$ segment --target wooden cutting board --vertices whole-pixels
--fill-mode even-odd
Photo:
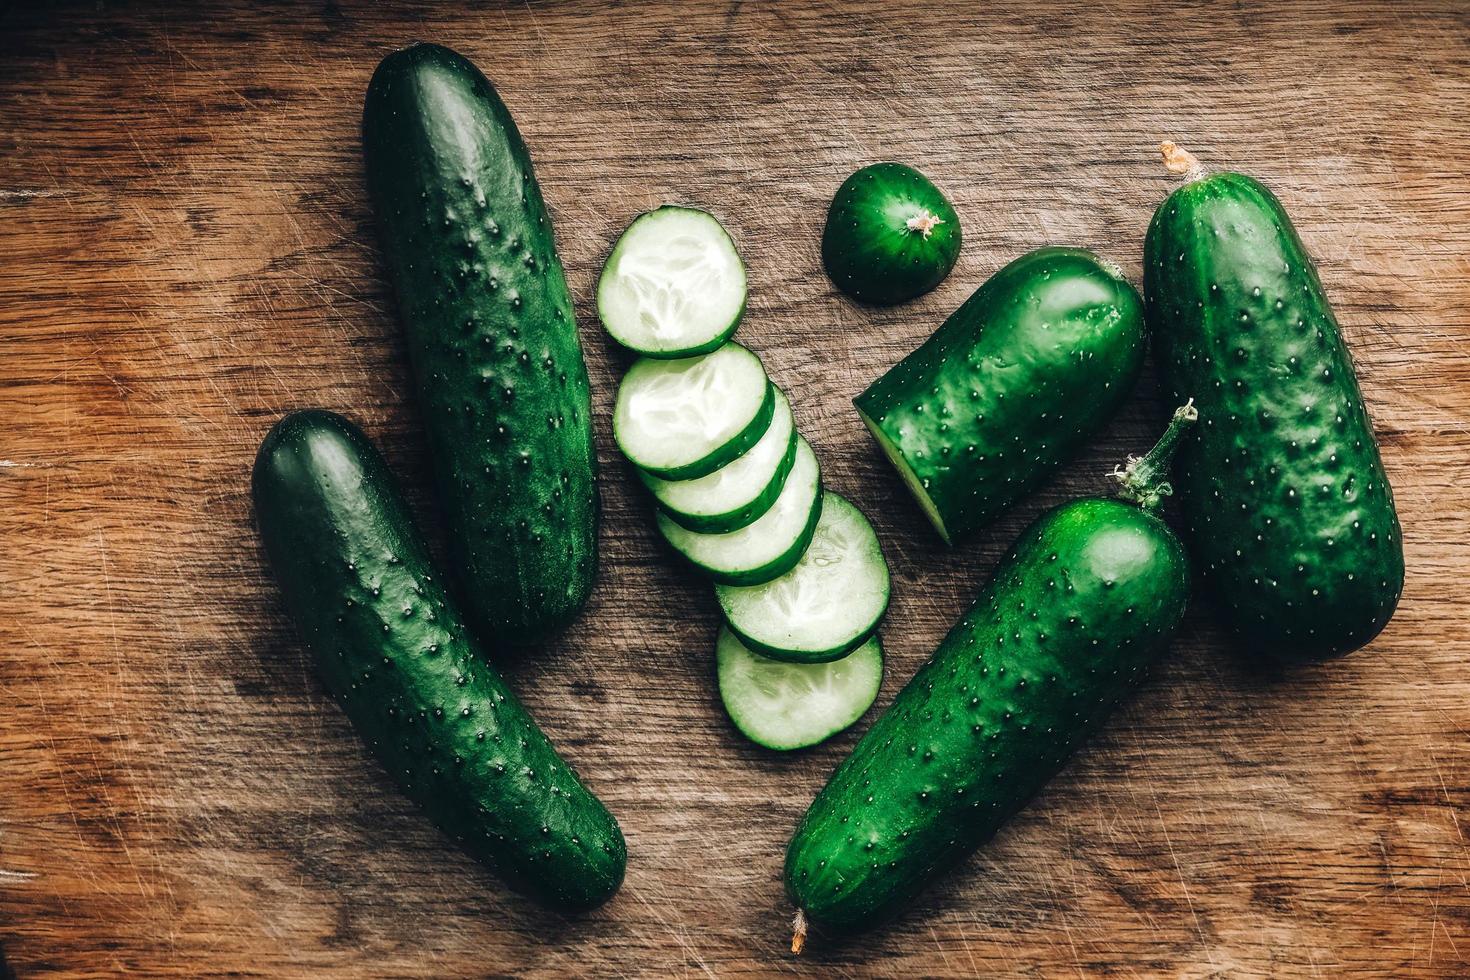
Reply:
[[[811,975],[1470,976],[1470,543],[1470,111],[1470,14],[1457,2],[1208,4],[725,3],[387,6],[328,3],[26,3],[0,16],[0,941],[18,975]],[[957,616],[1015,534],[1045,506],[1100,488],[1114,461],[1149,444],[1165,411],[1151,377],[1080,461],[970,545],[944,551],[858,423],[849,399],[921,339],[1004,261],[1045,242],[1092,246],[1139,277],[1142,232],[1171,183],[1153,149],[1162,136],[1263,179],[1283,198],[1316,257],[1357,359],[1404,521],[1410,578],[1396,619],[1371,647],[1337,663],[1276,673],[1253,667],[1197,608],[1154,680],[1001,837],[888,929],[790,958],[779,865],[794,823],[856,734],[790,757],[756,750],[725,721],[712,682],[713,601],[655,542],[648,503],[613,449],[606,418],[622,359],[597,328],[590,295],[602,256],[633,214],[667,200],[711,207],[731,229],[750,267],[751,307],[741,334],[787,391],[831,483],[874,517],[895,574],[885,705]],[[570,922],[541,913],[455,851],[390,785],[321,690],[263,566],[245,491],[255,445],[282,412],[313,404],[348,413],[377,438],[437,537],[417,410],[366,204],[357,130],[363,89],[381,55],[418,38],[448,43],[483,66],[517,116],[553,210],[594,384],[603,475],[603,569],[591,606],[564,638],[506,663],[532,711],[621,819],[631,850],[626,887],[605,909]],[[966,243],[955,273],[933,294],[894,310],[861,309],[837,295],[819,269],[817,241],[827,199],[852,168],[886,158],[917,164],[954,198]]]

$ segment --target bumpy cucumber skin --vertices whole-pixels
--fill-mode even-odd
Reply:
[[[962,246],[960,222],[950,202],[922,173],[906,165],[888,162],[867,166],[856,171],[841,185],[829,207],[822,240],[822,256],[825,269],[834,284],[857,301],[888,306],[910,300],[935,288],[951,272]],[[928,236],[907,227],[908,220],[927,213],[942,222],[933,226]]]
[[[1243,174],[1219,173],[1183,186],[1162,203],[1151,222],[1145,241],[1145,290],[1162,383],[1178,399],[1194,397],[1202,421],[1185,439],[1174,467],[1187,539],[1201,567],[1203,583],[1249,651],[1287,662],[1328,659],[1361,647],[1381,631],[1394,612],[1404,581],[1402,535],[1392,495],[1350,357],[1313,265],[1282,206],[1264,186]]]
[[[1188,568],[1182,544],[1159,518],[1117,500],[1087,498],[1062,505],[1041,516],[1022,536],[970,609],[841,765],[808,811],[789,847],[784,871],[788,895],[813,923],[838,932],[864,929],[901,910],[933,876],[953,867],[986,840],[1060,769],[1074,750],[1140,680],[1182,617],[1188,594]]]
[[[305,410],[286,417],[265,437],[254,467],[252,490],[258,524],[272,567],[299,632],[315,656],[323,681],[387,771],[438,825],[513,886],[557,910],[572,912],[597,907],[619,889],[626,862],[626,845],[616,821],[559,756],[473,640],[437,573],[386,465],[361,432],[345,419],[327,412]]]
[[[388,268],[394,283],[429,439],[437,485],[449,528],[450,554],[471,613],[488,638],[512,644],[536,643],[569,623],[583,607],[596,577],[598,502],[589,385],[570,299],[547,211],[524,144],[507,110],[489,82],[468,60],[441,46],[421,44],[387,55],[373,76],[364,104],[363,135],[368,179]]]
[[[726,328],[719,334],[703,343],[686,348],[655,350],[634,347],[624,342],[608,325],[602,310],[600,298],[598,304],[598,315],[605,332],[619,345],[639,355],[659,359],[678,359],[712,352],[730,340],[738,328],[747,309],[748,295]],[[600,297],[604,282],[613,271],[621,250],[623,237],[639,222],[669,211],[682,211],[696,213],[709,216],[721,230],[733,251],[739,256],[739,252],[727,230],[712,214],[701,209],[672,205],[663,205],[638,215],[629,224],[615,244],[599,275],[598,292]]]
[[[1133,388],[1143,362],[1147,341],[1142,299],[1120,273],[1091,252],[1078,248],[1046,247],[1019,257],[992,276],[926,341],[855,399],[855,405],[897,448],[943,519],[941,534],[949,544],[982,527],[1043,482],[1105,424]]]
[[[755,499],[741,508],[717,515],[696,515],[683,513],[667,505],[654,493],[655,505],[674,522],[687,529],[704,533],[725,533],[746,527],[768,511],[782,491],[796,459],[799,435],[794,422],[786,450],[771,480]],[[639,468],[639,478],[651,489],[650,481],[656,478]]]

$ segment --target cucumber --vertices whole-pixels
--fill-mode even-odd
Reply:
[[[639,470],[639,476],[652,493],[660,509],[677,524],[690,530],[712,533],[732,531],[748,525],[767,511],[780,494],[796,457],[798,437],[788,400],[782,392],[773,386],[775,402],[771,423],[758,442],[745,453],[706,476],[691,480],[667,481]]]
[[[808,922],[839,932],[864,929],[898,912],[934,876],[956,866],[1030,799],[1143,676],[1181,619],[1188,596],[1188,568],[1182,543],[1152,511],[1167,490],[1159,479],[1192,409],[1182,409],[1158,447],[1123,473],[1129,501],[1084,497],[1043,513],[1021,536],[972,606],[833,775],[802,821],[788,849],[785,868],[786,891],[799,909],[792,951],[800,952]]]
[[[718,585],[715,593],[728,626],[747,647],[766,657],[797,663],[814,663],[838,660],[865,642],[875,631],[888,606],[890,591],[889,571],[876,535],[866,517],[845,498],[826,490],[819,521],[810,544],[795,567],[768,583],[751,586]]]
[[[325,411],[302,411],[283,418],[264,439],[254,466],[251,490],[259,528],[273,571],[300,633],[312,651],[326,687],[344,709],[362,738],[407,795],[472,855],[498,872],[511,886],[558,910],[574,911],[597,907],[617,890],[625,872],[626,848],[616,821],[559,756],[484,655],[435,567],[385,464],[363,434],[347,420]]]
[[[622,346],[649,357],[676,358],[709,352],[724,344],[736,330],[746,305],[746,272],[729,234],[711,214],[701,210],[667,205],[638,216],[616,241],[599,279],[597,297],[598,316],[607,332]]]
[[[668,543],[704,574],[718,583],[752,585],[769,581],[785,573],[797,564],[810,543],[821,513],[823,497],[818,463],[810,446],[799,437],[797,456],[782,492],[769,510],[754,522],[736,531],[714,534],[691,531],[682,527],[661,511],[657,515],[657,527]]]
[[[1196,398],[1205,422],[1182,447],[1176,470],[1186,537],[1202,569],[1202,584],[1242,642],[1253,651],[1286,662],[1333,658],[1365,645],[1386,626],[1396,607],[1404,582],[1402,535],[1392,495],[1351,359],[1311,261],[1279,201],[1259,182],[1234,172],[1203,176],[1192,157],[1167,144],[1177,170],[1195,169],[1195,177],[1168,197],[1154,215],[1145,241],[1145,288],[1163,387],[1179,396]]]
[[[859,414],[944,541],[950,544],[983,526],[1042,483],[1110,418],[1134,386],[1145,355],[1146,335],[1142,300],[1117,268],[1083,249],[1046,247],[1017,258],[990,278],[927,340],[854,400]]]
[[[614,440],[628,459],[649,474],[668,480],[695,479],[709,474],[745,453],[765,434],[775,410],[775,390],[758,358],[744,347],[731,342],[708,354],[672,360],[641,357],[629,368],[619,387],[613,417]]]
[[[860,302],[886,305],[904,302],[934,289],[952,270],[963,242],[958,217],[949,201],[921,172],[902,164],[889,162],[862,167],[843,182],[830,205],[822,237],[822,259],[828,275],[837,287]]]
[[[881,644],[875,635],[848,656],[829,663],[803,664],[771,660],[748,649],[728,628],[721,627],[716,644],[717,676],[721,699],[734,725],[750,740],[766,748],[787,751],[813,746],[848,728],[864,714],[876,698],[884,674]]]
[[[384,57],[369,85],[362,121],[367,175],[387,267],[394,285],[428,437],[435,480],[448,527],[449,554],[470,613],[487,638],[511,644],[535,643],[565,626],[584,606],[596,575],[598,506],[589,386],[568,291],[548,216],[525,146],[505,106],[484,76],[462,56],[437,45],[419,44]]]

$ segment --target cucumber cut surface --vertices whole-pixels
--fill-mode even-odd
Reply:
[[[814,453],[805,440],[798,437],[797,456],[782,492],[767,512],[754,522],[736,531],[712,534],[691,531],[682,527],[661,511],[657,516],[657,527],[670,545],[715,582],[742,585],[760,584],[780,576],[796,565],[810,542],[821,513],[822,497],[819,467]]]
[[[774,411],[770,425],[758,442],[745,453],[708,475],[692,480],[668,481],[639,470],[640,477],[654,496],[661,510],[678,524],[691,530],[712,533],[729,532],[748,525],[765,513],[780,494],[796,458],[797,435],[789,402],[783,393],[776,389]]]
[[[905,459],[901,451],[880,427],[862,408],[857,408],[858,413],[862,421],[898,473],[925,515],[946,545],[952,544],[951,536],[939,511],[929,494],[927,482],[919,477]]]
[[[774,413],[775,393],[757,356],[738,344],[727,344],[710,353],[671,361],[642,357],[631,366],[619,386],[612,425],[616,443],[630,461],[651,474],[666,479],[692,479],[705,476],[746,452],[762,437]]]
[[[889,602],[891,578],[876,535],[866,517],[846,499],[830,491],[825,493],[822,511],[812,541],[796,566],[774,580],[755,586],[718,586],[715,592],[728,626],[752,651],[771,658],[792,662],[815,663],[837,660],[856,648],[875,632]]]
[[[745,310],[747,291],[745,268],[728,233],[713,216],[702,210],[665,205],[637,217],[617,240],[600,276],[597,295],[598,314],[606,330],[621,346],[655,358],[677,358],[715,350],[733,334]]]
[[[742,734],[763,747],[778,750],[794,750],[817,744],[853,725],[873,703],[881,686],[883,670],[882,646],[876,635],[843,659],[819,664],[790,663],[766,658],[750,650],[727,628],[721,627],[716,644],[717,675],[720,694],[727,713]]]

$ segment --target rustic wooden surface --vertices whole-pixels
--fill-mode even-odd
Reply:
[[[0,940],[19,975],[632,975],[637,974],[1470,976],[1470,639],[1466,626],[1470,485],[1470,13],[1446,3],[1104,4],[751,4],[728,3],[382,6],[369,3],[23,4],[0,16]],[[861,428],[848,401],[1011,256],[1049,241],[1093,246],[1136,275],[1150,211],[1171,186],[1152,149],[1163,135],[1266,180],[1283,197],[1319,262],[1355,352],[1404,521],[1410,578],[1396,620],[1373,646],[1339,663],[1278,673],[1252,668],[1197,609],[1155,680],[997,841],[887,930],[790,959],[779,863],[795,820],[856,735],[786,758],[744,744],[721,713],[711,679],[712,600],[655,543],[646,502],[613,450],[606,415],[621,362],[590,315],[593,279],[609,244],[633,213],[669,199],[712,207],[735,233],[753,282],[743,340],[764,355],[836,487],[874,516],[896,576],[883,704],[922,661],[1015,533],[1044,506],[1099,487],[1112,462],[1147,443],[1164,411],[1151,382],[1065,476],[966,547],[943,552]],[[264,571],[245,492],[257,441],[285,410],[319,404],[352,415],[379,441],[432,529],[418,419],[366,205],[357,131],[362,91],[378,58],[415,38],[456,46],[492,76],[527,136],[555,219],[593,377],[604,475],[603,573],[590,608],[564,639],[509,666],[537,717],[623,821],[632,854],[625,888],[609,906],[576,922],[543,915],[458,854],[390,786],[321,691]],[[952,195],[964,222],[965,248],[955,272],[933,295],[891,311],[858,308],[836,295],[818,268],[817,243],[825,201],[851,168],[890,157],[918,165]]]

